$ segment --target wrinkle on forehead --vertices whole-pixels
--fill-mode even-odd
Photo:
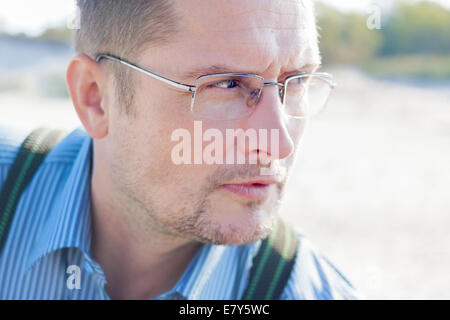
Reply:
[[[212,32],[215,33],[230,33],[237,32],[251,35],[255,34],[257,30],[264,29],[295,31],[303,31],[314,26],[314,21],[312,15],[312,11],[306,8],[302,5],[300,0],[243,0],[210,0],[206,1],[202,0],[195,0],[193,1],[184,1],[180,3],[186,11],[185,18],[189,27],[197,34],[208,35]]]
[[[177,4],[182,12],[185,34],[194,46],[204,51],[204,56],[208,56],[208,51],[222,52],[228,56],[230,60],[240,60],[244,63],[252,62],[254,66],[264,70],[272,65],[289,63],[298,67],[305,63],[315,62],[319,63],[315,20],[311,6],[305,5],[310,1],[294,0],[201,0],[186,1],[179,0]]]

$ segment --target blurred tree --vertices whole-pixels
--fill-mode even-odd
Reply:
[[[382,30],[384,41],[383,45],[381,49],[381,54],[386,55],[411,54],[450,54],[450,10],[446,9],[439,4],[427,1],[423,1],[414,4],[400,3]]]
[[[67,42],[71,42],[72,38],[72,31],[64,25],[59,27],[54,27],[46,29],[43,33],[36,38],[38,40],[50,41]]]
[[[316,8],[317,12],[320,38],[320,47],[324,62],[328,64],[339,63],[362,63],[372,58],[380,50],[382,43],[382,36],[379,30],[369,30],[366,25],[366,17],[356,13],[343,13],[329,6],[319,3]]]

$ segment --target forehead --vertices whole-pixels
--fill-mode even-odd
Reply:
[[[319,63],[319,56],[317,44],[317,38],[314,15],[310,0],[193,0],[189,1],[179,0],[174,3],[180,15],[180,24],[182,37],[178,43],[184,50],[179,51],[193,64],[199,64],[201,59],[204,65],[222,63],[230,64],[238,68],[253,69],[262,71],[275,70],[280,71],[285,68],[298,68],[307,63]]]

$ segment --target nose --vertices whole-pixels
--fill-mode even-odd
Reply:
[[[263,83],[263,87],[261,89],[251,92],[248,100],[247,101],[248,106],[251,107],[257,104],[258,104],[261,94],[265,86],[277,86],[280,99],[284,104],[283,98],[284,86],[284,84],[276,82],[265,82],[267,83]]]
[[[287,117],[283,111],[282,96],[279,92],[283,85],[276,82],[267,82],[259,94],[256,107],[251,116],[245,119],[247,129],[252,128],[256,130],[258,135],[258,143],[255,145],[246,144],[244,152],[247,156],[263,153],[272,160],[280,160],[288,157],[294,150],[294,143],[286,125]]]
[[[284,84],[276,82],[266,82],[265,84],[264,82],[263,88],[267,86],[276,86],[277,90],[278,90],[279,98],[280,98],[282,103],[283,103],[283,96],[284,88]]]

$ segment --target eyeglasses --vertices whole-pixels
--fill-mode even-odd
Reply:
[[[153,78],[161,81],[177,89],[192,93],[190,110],[196,118],[208,120],[237,120],[250,116],[255,109],[265,86],[279,86],[278,92],[284,112],[288,117],[302,119],[316,115],[324,109],[332,89],[336,86],[331,74],[318,72],[314,73],[303,73],[292,75],[286,78],[283,83],[275,82],[265,82],[261,76],[244,73],[221,73],[204,75],[197,78],[194,85],[188,85],[164,77],[120,58],[107,54],[99,54],[96,59],[97,63],[104,59],[108,59],[122,64]]]

